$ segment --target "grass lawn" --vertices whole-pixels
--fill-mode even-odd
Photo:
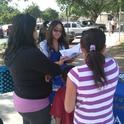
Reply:
[[[108,53],[116,59],[119,65],[120,69],[120,71],[124,72],[124,36],[122,39],[121,37],[120,44],[119,45],[111,47],[112,48],[108,49]]]

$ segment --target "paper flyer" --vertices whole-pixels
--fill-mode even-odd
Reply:
[[[76,45],[71,48],[62,50],[60,50],[60,52],[62,56],[63,57],[67,57],[72,58],[80,54],[81,53],[80,44],[80,43]]]

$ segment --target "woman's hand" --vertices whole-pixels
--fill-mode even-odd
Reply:
[[[63,57],[64,59],[64,61],[68,62],[66,63],[71,63],[75,61],[75,59],[80,55],[78,55],[73,57],[69,57],[67,56]]]
[[[61,57],[59,61],[55,62],[55,63],[59,65],[63,65],[67,58],[68,57]]]
[[[76,58],[74,57],[75,58],[71,58],[65,61],[68,63],[73,63],[71,62],[75,61]]]

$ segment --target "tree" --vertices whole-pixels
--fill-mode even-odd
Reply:
[[[58,19],[59,16],[57,11],[50,8],[49,8],[45,10],[44,10],[42,14],[42,19],[45,21],[51,21],[57,19]]]
[[[17,9],[14,9],[10,7],[7,8],[9,9],[5,12],[3,14],[1,17],[3,23],[4,21],[5,25],[7,23],[12,23],[12,20],[14,16],[20,13]]]
[[[7,7],[8,3],[6,0],[0,0],[0,23],[1,23],[5,22],[3,21],[3,17],[4,15],[7,10],[8,6]]]
[[[41,17],[42,12],[37,5],[33,4],[32,5],[28,7],[25,11],[25,13],[28,13],[36,18]]]
[[[8,1],[6,0],[0,0],[0,23],[2,24],[11,23],[12,21],[13,16],[14,16],[19,13],[20,13],[17,9],[13,9],[13,8],[8,6]]]
[[[112,16],[117,16],[115,17],[119,16],[119,10],[121,7],[121,11],[124,11],[124,0],[114,0],[112,5],[111,3],[107,8],[106,6],[106,11],[111,13]]]
[[[96,21],[97,17],[99,16],[102,11],[108,11],[106,10],[112,11],[114,7],[114,9],[116,9],[118,5],[118,0],[57,0],[57,4],[58,3],[60,7],[65,6],[70,8],[69,10],[71,15],[72,13],[76,15],[83,16],[87,17],[94,21]]]

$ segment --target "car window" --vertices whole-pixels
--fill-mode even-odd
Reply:
[[[40,30],[41,26],[42,28],[42,23],[37,23],[36,25],[36,29],[39,30]]]
[[[94,21],[90,20],[85,20],[87,21],[82,21],[82,24],[86,26],[86,25],[90,26],[88,25],[93,25],[94,23]]]
[[[64,27],[70,28],[68,27],[70,27],[70,23],[66,23],[65,25],[64,23]]]
[[[40,27],[41,27],[38,23],[36,27],[38,31],[39,29],[40,31]]]
[[[72,27],[77,27],[77,24],[76,23],[72,23]]]
[[[84,25],[87,25],[88,24],[87,21],[82,21],[83,26]]]

